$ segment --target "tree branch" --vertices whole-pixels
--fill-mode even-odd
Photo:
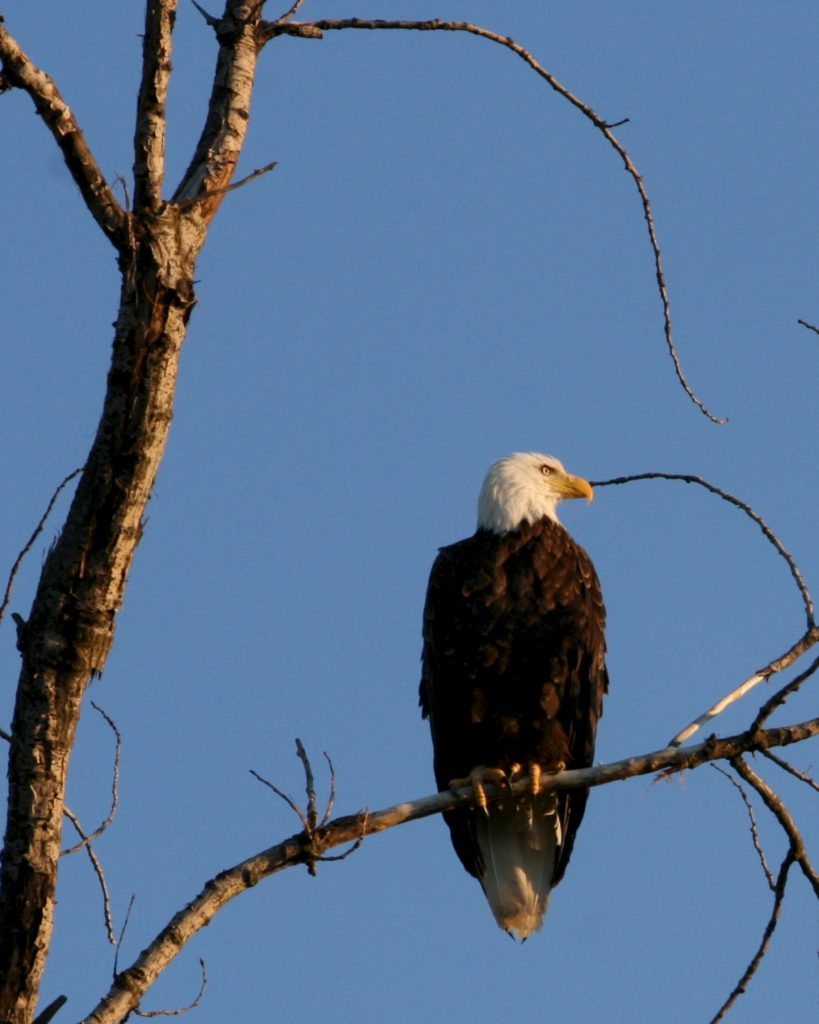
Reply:
[[[774,889],[774,900],[773,907],[760,944],[754,956],[738,982],[715,1016],[711,1020],[708,1024],[716,1024],[723,1019],[728,1011],[740,995],[744,994],[748,983],[756,972],[766,953],[778,922],[786,890],[789,871],[794,861],[793,852],[789,850],[780,867]]]
[[[445,792],[395,805],[384,810],[340,817],[317,829],[311,836],[302,832],[222,872],[207,882],[201,892],[185,907],[176,914],[129,968],[116,975],[110,990],[85,1020],[83,1024],[116,1024],[137,1006],[147,990],[193,936],[209,923],[228,902],[269,876],[296,865],[317,862],[327,850],[406,823],[472,803],[472,790],[460,790],[456,793]],[[792,744],[819,734],[819,717],[809,721],[769,730],[746,733],[720,740],[713,737],[704,743],[685,749],[671,748],[587,769],[566,771],[542,778],[543,789],[562,790],[604,785],[619,780],[660,771],[675,772],[723,759],[730,760],[747,751]],[[486,794],[490,801],[500,799],[506,791],[489,786]],[[524,792],[529,784],[528,779],[522,779],[511,786],[514,792]]]
[[[246,4],[240,0],[227,0],[224,15],[219,21],[217,35],[220,44],[212,90],[206,120],[191,162],[173,195],[173,202],[188,206],[190,201],[205,197],[205,201],[191,204],[185,216],[210,220],[220,205],[236,167],[248,125],[252,95],[252,89],[259,49],[255,33],[261,17],[261,4]]]
[[[787,652],[764,667],[743,682],[674,736],[669,742],[669,746],[679,746],[685,742],[705,724],[717,716],[733,703],[744,696],[752,689],[775,674],[787,668],[819,641],[819,627],[815,627],[803,635]],[[770,698],[756,717],[751,729],[759,728],[769,713],[777,706],[784,703],[788,695],[798,689],[802,682],[814,672],[819,664],[818,657],[810,667]]]
[[[66,164],[89,210],[106,236],[119,251],[127,241],[127,216],[120,206],[99,167],[72,112],[64,100],[52,79],[43,71],[34,65],[0,20],[0,57],[4,81],[26,92],[61,150]]]
[[[777,819],[788,837],[793,858],[799,865],[819,900],[819,876],[809,860],[802,836],[792,816],[779,797],[760,776],[755,773],[740,755],[731,758],[731,764],[737,773],[756,790],[770,811]]]
[[[104,920],[109,941],[112,945],[116,944],[116,938],[114,933],[113,920],[111,912],[110,895],[102,866],[91,843],[93,836],[87,834],[76,815],[67,806],[63,809],[65,815],[70,821],[80,837],[82,841],[74,847],[63,853],[70,853],[80,849],[85,848],[88,857],[99,882],[103,900]]]
[[[614,125],[604,119],[590,106],[573,93],[539,63],[530,52],[510,37],[499,34],[475,24],[437,19],[422,21],[349,18],[351,19],[327,19],[304,23],[288,21],[262,22],[259,27],[258,35],[260,46],[280,35],[300,36],[306,38],[321,38],[324,32],[350,29],[373,30],[437,31],[466,33],[488,40],[504,47],[517,55],[548,83],[550,87],[581,112],[603,135],[620,157],[639,194],[654,262],[656,281],[662,306],[665,339],[678,381],[689,398],[712,423],[723,424],[728,420],[715,416],[697,396],[686,379],[673,337],[670,304],[661,254],[651,202],[642,177],[624,146],[611,131]],[[629,119],[615,122],[620,125]]]
[[[139,90],[134,145],[134,209],[138,212],[144,209],[156,211],[160,205],[165,166],[166,114],[166,102],[171,70],[172,36],[176,15],[177,0],[149,0],[146,5],[141,85]]]

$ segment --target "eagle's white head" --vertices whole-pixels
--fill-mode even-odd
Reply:
[[[593,497],[592,487],[586,480],[568,473],[560,461],[552,456],[531,452],[513,454],[496,462],[491,466],[481,489],[478,504],[478,527],[498,533],[513,531],[525,522],[532,523],[545,516],[559,523],[556,512],[557,505],[564,499],[584,497],[590,502]]]

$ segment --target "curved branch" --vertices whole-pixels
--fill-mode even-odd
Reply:
[[[755,789],[771,812],[777,819],[788,837],[791,853],[814,891],[819,900],[819,875],[809,860],[802,836],[792,816],[779,797],[760,776],[755,773],[740,755],[731,759],[731,765],[744,780]]]
[[[176,914],[129,968],[117,974],[111,988],[83,1024],[116,1024],[137,1006],[147,990],[193,936],[209,923],[228,902],[271,875],[299,864],[315,863],[327,850],[400,825],[471,803],[472,790],[460,790],[456,793],[445,792],[395,805],[382,811],[340,817],[317,829],[312,837],[300,833],[225,870],[210,880],[190,903]],[[819,717],[809,721],[775,729],[746,733],[720,740],[713,738],[699,745],[681,750],[670,748],[588,769],[566,771],[554,776],[543,776],[543,789],[569,789],[603,785],[619,780],[660,771],[675,772],[720,759],[732,759],[747,751],[792,744],[819,734]],[[503,796],[505,791],[489,786],[486,794],[490,801]],[[513,784],[513,792],[524,792],[529,783],[525,778]]]
[[[675,480],[700,486],[741,510],[758,525],[763,534],[786,562],[802,597],[809,631],[815,627],[814,603],[801,572],[795,560],[778,537],[761,516],[757,513],[745,502],[701,477],[689,474],[680,474],[660,472],[648,472],[612,478],[608,480],[591,482],[593,487],[600,487],[623,484],[637,481],[658,479]]]
[[[127,215],[117,201],[98,165],[72,112],[50,77],[33,63],[0,21],[0,56],[4,81],[28,94],[62,152],[66,164],[89,210],[106,236],[119,251],[127,242]]]
[[[512,38],[471,23],[436,19],[424,21],[368,19],[351,18],[347,19],[327,19],[310,22],[261,22],[257,35],[261,46],[280,34],[308,38],[321,38],[324,32],[348,29],[463,32],[491,41],[513,52],[532,68],[555,91],[581,112],[603,135],[620,157],[638,192],[652,252],[659,295],[662,303],[665,339],[678,381],[689,398],[712,423],[723,424],[728,421],[711,413],[690,386],[684,374],[673,337],[670,304],[660,248],[650,199],[642,178],[627,150],[612,132],[613,124],[600,117],[591,106],[575,95],[537,61],[533,55]],[[615,123],[624,124],[626,119]]]
[[[122,737],[116,724],[104,710],[104,709],[94,702],[90,701],[91,706],[102,716],[115,735],[115,753],[112,773],[111,794],[111,804],[108,815],[92,833],[86,835],[75,820],[71,819],[81,837],[81,841],[74,845],[61,851],[61,856],[65,857],[76,852],[89,844],[107,830],[116,815],[119,804],[119,783]]]

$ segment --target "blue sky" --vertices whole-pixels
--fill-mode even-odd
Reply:
[[[293,814],[248,774],[252,767],[298,798],[304,788],[292,741],[300,735],[321,773],[321,750],[330,752],[338,775],[337,813],[383,807],[433,791],[429,734],[416,709],[421,606],[435,548],[472,533],[478,489],[489,462],[513,450],[547,450],[591,480],[649,470],[700,474],[752,504],[817,583],[817,338],[796,320],[817,321],[816,4],[805,2],[498,4],[476,2],[331,4],[307,0],[302,15],[464,19],[514,36],[568,87],[614,122],[653,198],[680,357],[692,387],[728,425],[712,426],[682,394],[666,352],[652,262],[635,188],[601,135],[511,54],[482,40],[451,35],[345,32],[314,41],[279,38],[264,50],[240,175],[276,159],[278,168],[225,200],[198,267],[198,299],[182,361],[175,421],[107,669],[88,694],[116,719],[124,738],[120,813],[99,843],[118,928],[137,894],[119,965],[129,962],[211,875],[297,831]],[[567,877],[555,893],[543,932],[519,948],[496,929],[477,884],[464,873],[437,818],[374,837],[344,863],[282,873],[236,901],[193,942],[146,999],[145,1009],[185,1005],[197,992],[201,955],[210,981],[196,1021],[470,1021],[708,1021],[755,951],[771,906],[739,798],[725,779],[706,767],[666,784],[638,779],[594,792]],[[563,521],[596,561],[608,606],[611,691],[598,737],[601,762],[658,748],[697,714],[801,636],[805,616],[786,567],[750,521],[724,503],[679,482],[601,489],[593,506],[566,507]],[[114,254],[88,214],[25,95],[0,97],[4,264],[1,474],[8,490],[0,523],[0,562],[10,567],[59,480],[83,462],[99,416],[118,292]],[[141,4],[6,2],[7,28],[61,87],[109,179],[130,174]],[[42,996],[70,996],[58,1020],[84,1016],[109,985],[114,952],[105,940],[96,879],[80,855],[63,863],[55,943]],[[796,870],[770,955],[729,1019],[746,1024],[808,1020],[816,1005],[816,913],[810,890]],[[205,111],[214,53],[213,37],[191,5],[179,8],[170,109],[168,195],[186,166]],[[89,827],[107,813],[112,735],[88,707],[71,769],[69,803]],[[785,796],[819,859],[815,804],[807,788],[760,763],[757,767]],[[62,500],[17,583],[11,610],[27,613],[41,559],[68,506]],[[5,689],[0,716],[9,722],[18,661],[8,621],[0,634]],[[785,852],[779,829],[758,809],[762,839],[775,870]],[[714,723],[722,735],[744,729],[755,705],[751,696]],[[816,714],[810,686],[775,721],[796,722]],[[816,742],[791,752],[798,767],[816,765]]]

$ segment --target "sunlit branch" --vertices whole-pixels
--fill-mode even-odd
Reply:
[[[117,248],[121,248],[126,237],[127,216],[117,201],[87,143],[74,115],[51,78],[33,63],[0,21],[0,58],[4,82],[27,93],[60,149],[66,164],[89,210],[107,237]]]
[[[231,900],[271,875],[296,865],[319,862],[327,850],[348,843],[359,843],[364,837],[453,808],[471,804],[472,790],[460,790],[456,793],[446,792],[398,804],[381,811],[338,817],[312,834],[302,832],[222,872],[207,882],[198,896],[176,914],[129,968],[118,973],[110,990],[83,1024],[115,1024],[140,1002],[144,994],[190,939],[213,919],[214,915]],[[713,738],[699,745],[683,749],[671,748],[587,769],[567,771],[540,779],[542,788],[558,790],[598,786],[619,780],[660,771],[671,772],[694,768],[706,762],[737,758],[742,752],[797,743],[819,734],[819,718],[785,727],[746,733],[720,740]],[[486,794],[490,801],[503,798],[505,791],[489,786]],[[525,778],[513,784],[513,792],[525,792],[530,782]]]
[[[134,207],[138,212],[144,207],[154,211],[159,208],[164,177],[166,130],[166,102],[171,71],[172,33],[176,16],[177,0],[155,0],[146,4],[145,23],[143,41],[142,74],[137,105],[137,117],[134,141]]]

